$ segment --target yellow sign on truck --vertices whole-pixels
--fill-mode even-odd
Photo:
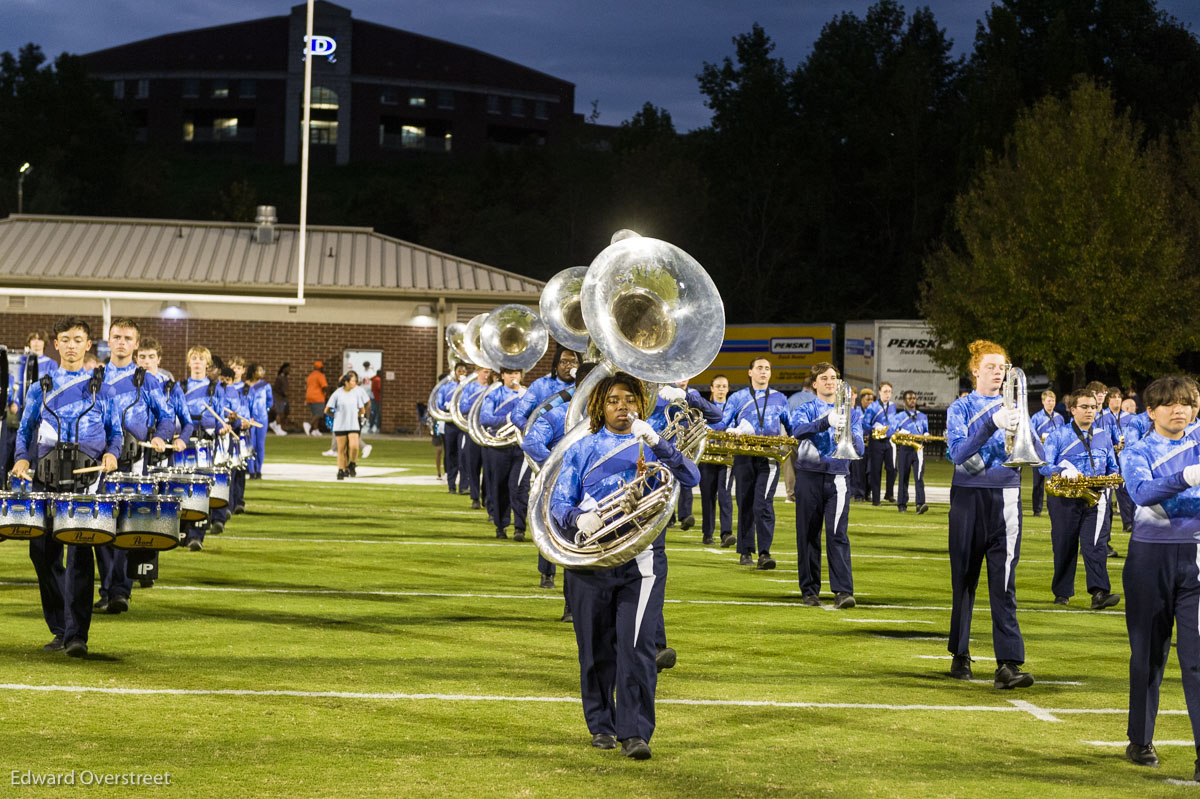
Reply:
[[[780,389],[799,389],[813,364],[833,360],[833,345],[835,325],[831,323],[808,324],[758,324],[730,325],[726,327],[724,342],[717,357],[709,367],[689,382],[692,386],[704,389],[716,375],[726,375],[733,389],[749,384],[747,372],[753,359],[768,358],[772,365],[771,386]]]

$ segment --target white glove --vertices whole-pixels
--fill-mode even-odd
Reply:
[[[991,418],[997,428],[1011,432],[1016,430],[1019,422],[1019,418],[1016,411],[1011,410],[1001,405],[994,413]]]
[[[1073,480],[1078,478],[1082,475],[1077,468],[1069,462],[1065,461],[1058,464],[1061,470],[1058,476],[1067,479]]]
[[[831,410],[826,417],[830,429],[839,430],[845,422],[845,414],[836,410]]]
[[[744,419],[734,428],[733,432],[740,434],[751,435],[755,435],[756,433],[754,426],[748,419]]]
[[[651,425],[643,420],[639,419],[635,419],[632,423],[631,431],[633,435],[639,438],[652,447],[656,445],[660,440],[660,435],[656,433]]]
[[[577,367],[573,367],[569,370],[569,374],[572,379],[575,379],[577,375],[577,371],[578,371]]]
[[[1186,467],[1183,471],[1183,476],[1188,485],[1193,487],[1199,485],[1200,485],[1200,464],[1196,464]]]
[[[685,400],[686,396],[686,392],[682,389],[676,386],[668,385],[662,385],[658,392],[658,396],[666,402],[670,402],[674,400]]]
[[[463,376],[458,379],[459,384],[464,383],[473,378],[468,374]]]
[[[598,531],[603,525],[600,515],[593,511],[581,514],[576,521],[576,526],[579,532],[589,536]]]

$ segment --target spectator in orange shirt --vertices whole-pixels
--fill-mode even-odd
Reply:
[[[305,434],[321,435],[320,427],[324,412],[327,393],[328,382],[323,372],[323,362],[318,360],[314,362],[313,370],[306,376],[306,392],[305,401],[308,407],[311,419],[303,424]]]

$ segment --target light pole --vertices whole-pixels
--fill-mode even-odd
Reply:
[[[23,183],[27,174],[32,171],[32,165],[28,162],[24,162],[19,169],[18,184],[18,214],[23,213]]]

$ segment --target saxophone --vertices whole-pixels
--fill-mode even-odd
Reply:
[[[1123,478],[1118,474],[1091,476],[1082,475],[1075,478],[1066,478],[1059,476],[1051,477],[1047,483],[1047,493],[1061,498],[1084,499],[1089,506],[1095,506],[1100,498],[1100,493],[1106,490],[1123,486]]]

